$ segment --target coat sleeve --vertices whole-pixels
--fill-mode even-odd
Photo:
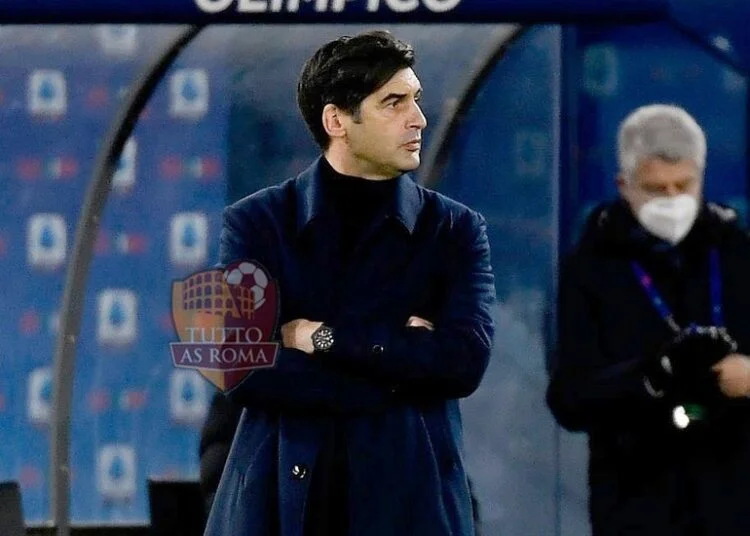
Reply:
[[[467,396],[476,390],[488,365],[494,333],[492,310],[495,300],[494,278],[490,262],[490,251],[484,218],[476,212],[467,211],[463,218],[457,218],[451,285],[448,290],[438,318],[432,319],[435,331],[395,325],[391,322],[374,323],[348,322],[342,319],[333,325],[335,336],[334,346],[322,359],[361,373],[390,385],[397,392],[407,395],[414,394],[444,398],[458,398]]]
[[[256,370],[226,394],[231,404],[274,410],[302,411],[309,412],[322,411],[345,414],[384,411],[394,403],[393,393],[386,387],[362,378],[357,378],[331,368],[300,351],[288,348],[280,348],[274,368]],[[231,206],[224,210],[219,253],[221,266],[240,259],[256,260],[269,268],[275,266],[273,247],[263,238],[270,233],[253,222],[253,216],[246,206],[241,210]]]
[[[568,261],[561,271],[557,304],[557,344],[556,361],[551,368],[551,378],[547,393],[547,403],[559,424],[570,431],[590,431],[593,427],[621,426],[630,421],[639,419],[662,404],[660,400],[650,395],[644,384],[644,357],[635,356],[630,360],[614,363],[606,359],[600,343],[600,325],[604,320],[598,312],[595,295],[582,284],[581,265]]]

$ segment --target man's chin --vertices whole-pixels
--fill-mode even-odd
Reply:
[[[403,161],[401,167],[400,167],[403,172],[407,172],[412,171],[418,168],[421,162],[420,156],[417,155]]]

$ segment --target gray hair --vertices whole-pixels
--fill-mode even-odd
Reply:
[[[702,174],[705,169],[707,147],[705,134],[693,117],[680,107],[671,105],[654,104],[638,108],[625,119],[620,126],[618,134],[618,158],[621,175],[628,181],[642,160],[655,157],[671,162],[687,159],[694,162]]]

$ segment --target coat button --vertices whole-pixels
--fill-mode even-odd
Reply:
[[[381,345],[374,345],[371,349],[371,353],[375,355],[379,355],[383,354],[384,350],[383,346]]]
[[[308,471],[307,467],[302,464],[295,464],[292,468],[291,474],[294,479],[298,480],[302,480],[306,478]]]

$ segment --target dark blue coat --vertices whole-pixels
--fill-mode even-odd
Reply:
[[[333,325],[337,337],[333,350],[315,358],[293,349],[281,349],[275,368],[254,372],[228,394],[230,400],[245,406],[206,529],[206,536],[303,536],[304,529],[307,494],[321,444],[336,417],[343,425],[349,456],[349,523],[355,536],[469,536],[473,534],[472,510],[463,459],[461,421],[457,399],[471,394],[478,387],[488,363],[494,331],[492,312],[495,293],[485,221],[477,212],[414,183],[408,176],[400,176],[395,203],[367,230],[347,265],[341,266],[336,250],[338,230],[321,190],[318,161],[298,177],[255,193],[225,209],[220,251],[222,265],[238,259],[257,259],[279,282],[281,303],[279,325],[300,317]],[[433,321],[436,330],[404,327],[412,314]]]

